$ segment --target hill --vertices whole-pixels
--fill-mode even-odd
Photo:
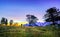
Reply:
[[[46,26],[46,25],[50,25],[51,24],[51,22],[44,22],[43,24],[42,22],[36,22],[35,24],[33,23],[33,24],[26,24],[24,26],[28,26],[31,25],[31,26]],[[36,25],[35,25],[36,24]]]

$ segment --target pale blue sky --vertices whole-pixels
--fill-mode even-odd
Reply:
[[[8,20],[13,19],[15,21],[25,21],[27,13],[28,14],[32,14],[36,16],[37,18],[38,16],[38,18],[41,23],[43,20],[43,15],[47,12],[45,12],[48,8],[53,7],[55,7],[60,8],[60,0],[0,0],[0,20],[2,17],[6,17]]]

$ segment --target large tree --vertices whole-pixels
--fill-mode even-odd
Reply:
[[[27,17],[27,21],[28,21],[30,26],[33,26],[30,24],[35,24],[33,25],[38,26],[34,23],[36,23],[38,19],[36,19],[38,18],[33,15],[26,15]]]
[[[47,9],[46,13],[47,12],[45,15],[45,21],[48,22],[52,22],[52,25],[56,25],[56,22],[54,21],[58,20],[56,18],[58,15],[58,9],[56,7],[52,7],[52,8]]]

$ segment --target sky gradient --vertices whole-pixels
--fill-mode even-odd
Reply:
[[[60,10],[60,0],[0,0],[0,19],[3,17],[7,18],[8,20],[12,20],[11,19],[15,21],[26,21],[25,18],[26,20],[26,15],[29,14],[35,15],[39,20],[41,22],[43,22],[43,17],[46,12],[45,12],[48,8],[55,7],[59,8]]]

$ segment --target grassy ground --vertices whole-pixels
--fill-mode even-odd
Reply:
[[[59,33],[60,35],[60,31],[57,30],[51,27],[22,27],[10,26],[0,26],[0,37],[60,37]]]

